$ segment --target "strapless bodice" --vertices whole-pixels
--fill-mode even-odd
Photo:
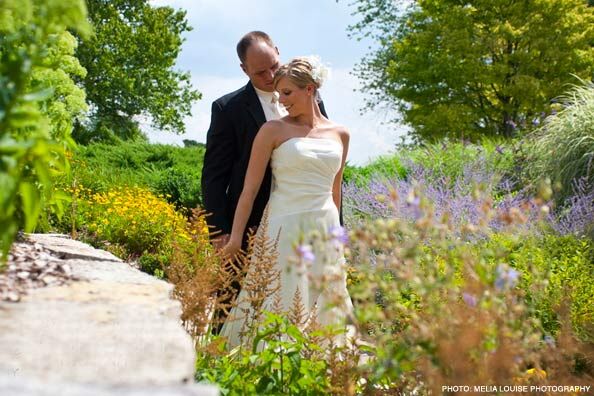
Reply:
[[[332,199],[332,188],[335,177],[340,168],[342,159],[342,146],[340,142],[329,138],[318,138],[294,137],[284,142],[274,150],[271,157],[272,181],[272,186],[269,204],[270,216],[315,210],[328,209],[335,205]]]

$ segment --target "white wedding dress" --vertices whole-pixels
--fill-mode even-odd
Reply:
[[[290,311],[298,289],[306,315],[315,315],[315,320],[321,325],[344,325],[346,314],[353,308],[346,286],[346,270],[342,247],[339,243],[326,243],[323,248],[313,249],[313,256],[299,258],[296,248],[315,232],[319,235],[328,235],[328,230],[339,226],[339,213],[333,200],[332,189],[334,179],[341,166],[343,148],[340,142],[327,138],[294,137],[289,139],[276,148],[271,155],[272,187],[268,207],[268,237],[272,240],[278,239],[278,259],[276,265],[280,275],[280,292],[278,296],[282,305],[281,311]],[[249,306],[246,298],[246,291],[242,289],[238,297],[238,304],[231,312],[221,331],[221,335],[228,338],[228,344],[232,347],[240,344],[240,334]],[[264,302],[264,310],[272,311],[275,304],[274,297]],[[252,262],[250,268],[256,264]]]

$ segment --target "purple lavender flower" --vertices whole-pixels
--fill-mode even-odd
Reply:
[[[556,347],[556,343],[554,338],[553,337],[549,335],[545,335],[544,340],[543,338],[544,343],[548,345],[549,347],[554,348]]]
[[[475,307],[477,305],[478,301],[477,297],[470,293],[464,292],[462,297],[463,297],[464,302],[469,306],[471,307]]]
[[[594,226],[594,222],[592,214],[594,211],[594,189],[589,184],[586,178],[582,178],[573,182],[573,195],[566,200],[565,204],[557,214],[551,214],[548,219],[551,225],[559,234],[564,235],[571,234],[581,236],[586,234],[591,231]]]
[[[497,145],[495,149],[498,154],[504,154],[504,151],[502,147],[498,145]]]
[[[534,118],[532,121],[532,125],[535,126],[541,125],[540,124],[541,122],[539,118]]]
[[[346,245],[349,241],[349,237],[347,232],[345,228],[341,226],[334,226],[330,228],[329,232],[331,239],[335,244],[340,245]]]
[[[315,260],[315,256],[312,250],[312,246],[307,244],[302,244],[302,245],[297,246],[296,251],[298,255],[303,261],[311,263]]]
[[[517,128],[517,124],[512,120],[507,120],[506,123],[506,125],[510,126],[511,128],[515,130]]]
[[[407,177],[403,179],[396,178],[388,179],[374,174],[366,186],[359,186],[354,183],[347,183],[344,188],[344,214],[347,227],[351,228],[355,227],[366,219],[389,218],[397,218],[414,222],[427,213],[421,208],[419,195],[414,192],[421,187],[420,195],[432,204],[435,221],[440,221],[446,214],[455,233],[460,233],[464,224],[477,224],[483,216],[482,201],[475,199],[471,193],[475,185],[485,186],[485,194],[490,195],[497,191],[498,198],[494,204],[494,210],[505,211],[513,207],[527,207],[526,203],[530,202],[528,189],[519,190],[514,180],[509,178],[502,178],[495,167],[491,164],[486,154],[481,154],[476,160],[465,164],[459,176],[452,180],[436,171],[407,160],[401,161],[407,169]],[[541,232],[542,228],[538,226],[539,208],[535,205],[528,205],[528,222],[520,227],[533,232]],[[497,216],[489,224],[492,230],[500,232],[510,226]],[[397,196],[406,198],[397,201],[385,200],[376,200],[377,196],[389,197],[391,190],[395,191]],[[482,234],[464,235],[468,239],[483,238]]]
[[[406,201],[408,205],[416,207],[419,207],[420,203],[420,197],[413,192],[415,191],[411,189],[411,190],[409,193]]]
[[[517,283],[520,273],[516,270],[500,264],[497,268],[496,272],[497,276],[495,283],[495,287],[499,290],[509,289],[514,288]]]

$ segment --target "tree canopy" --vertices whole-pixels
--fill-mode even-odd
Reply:
[[[495,0],[417,0],[407,6],[405,1],[359,0],[357,10],[362,20],[350,28],[355,36],[371,36],[378,42],[378,48],[363,59],[356,72],[363,81],[365,91],[371,94],[370,107],[385,105],[399,110],[405,123],[413,127],[413,135],[422,139],[433,139],[445,136],[471,139],[486,135],[511,137],[516,128],[538,124],[551,109],[551,101],[565,91],[569,84],[579,81],[574,76],[590,80],[594,66],[594,9],[584,0],[499,1]]]
[[[87,0],[89,18],[94,27],[95,34],[89,40],[82,40],[75,54],[88,72],[83,81],[91,111],[91,118],[84,128],[77,128],[76,139],[82,142],[101,139],[112,133],[121,138],[132,138],[139,135],[138,117],[148,117],[156,129],[179,133],[185,130],[183,118],[190,113],[192,103],[201,97],[191,86],[189,73],[175,70],[174,66],[183,42],[182,34],[191,30],[186,20],[185,11],[164,7],[152,7],[147,0]]]

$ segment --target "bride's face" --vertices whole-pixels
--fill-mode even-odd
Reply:
[[[279,101],[285,108],[291,117],[294,117],[302,114],[309,109],[311,109],[312,93],[312,87],[308,86],[301,88],[294,83],[287,77],[283,77],[278,82],[276,89],[279,94]]]

